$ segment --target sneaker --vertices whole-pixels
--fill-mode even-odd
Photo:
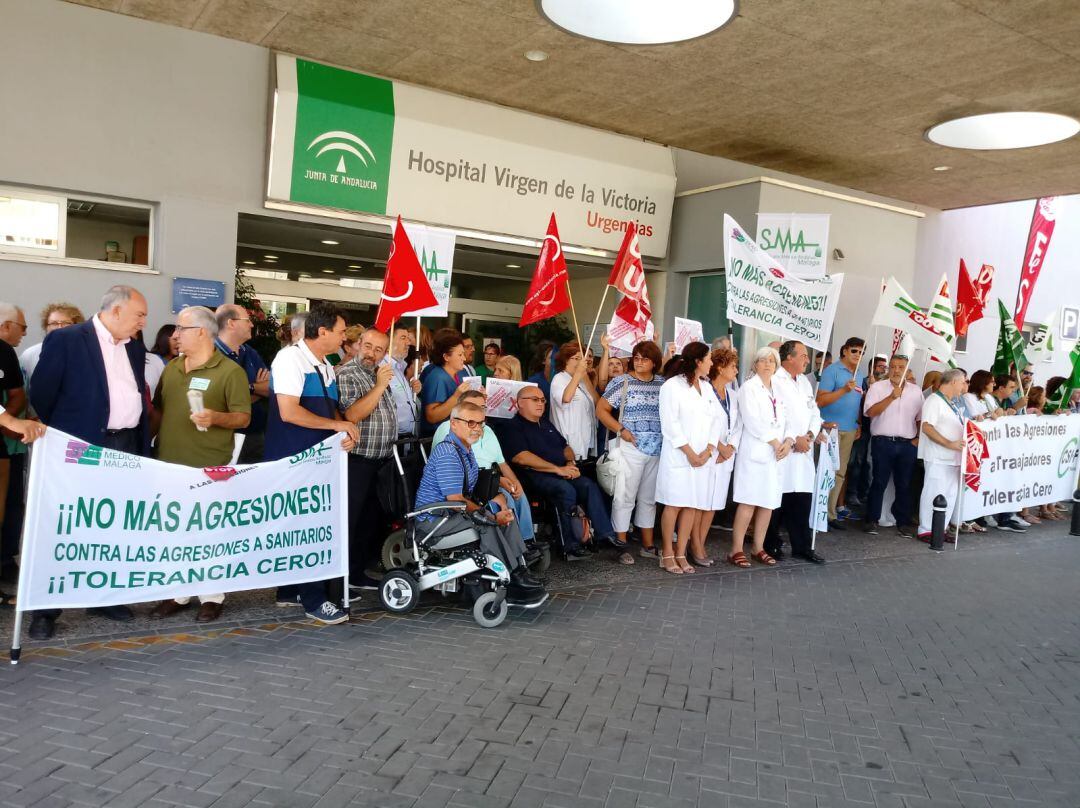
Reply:
[[[639,551],[639,556],[643,558],[647,558],[658,559],[658,551],[655,546],[649,547],[643,547]]]
[[[847,527],[838,519],[836,520],[832,520],[828,522],[828,526],[829,530],[840,531],[846,531]]]
[[[837,520],[846,520],[852,518],[852,512],[849,508],[845,507],[838,507],[837,510]]]
[[[1025,519],[1019,516],[1014,516],[1012,520],[1022,527],[1027,528],[1031,527],[1031,523]]]
[[[1026,528],[1021,525],[1016,519],[1002,519],[997,522],[997,529],[1010,532],[1022,533],[1026,533]]]
[[[908,525],[901,525],[896,528],[898,535],[907,538],[916,538],[916,530]]]
[[[306,611],[305,614],[310,618],[323,624],[330,625],[343,623],[348,621],[350,616],[349,613],[339,608],[333,603],[329,601],[324,601],[319,608],[313,611]]]
[[[876,522],[869,521],[871,522],[865,522],[863,528],[863,532],[867,534],[874,535],[878,535],[879,531],[879,524]]]

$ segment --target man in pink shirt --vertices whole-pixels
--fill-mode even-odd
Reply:
[[[919,387],[904,380],[909,363],[907,356],[892,356],[887,378],[872,384],[866,392],[863,405],[864,414],[871,419],[871,439],[872,479],[863,532],[874,535],[878,533],[884,494],[891,478],[894,483],[896,495],[892,510],[899,534],[911,538],[915,535],[909,512],[911,480],[916,460],[920,420],[924,399]]]

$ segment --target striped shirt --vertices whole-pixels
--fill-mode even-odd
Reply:
[[[434,447],[425,468],[415,499],[415,508],[421,508],[430,504],[447,500],[450,496],[463,494],[463,483],[466,477],[470,494],[478,479],[479,467],[470,447],[464,445],[458,437],[452,433]]]
[[[360,436],[350,453],[370,459],[383,459],[389,457],[398,435],[397,412],[392,392],[388,386],[383,392],[374,410],[358,424]],[[375,372],[364,367],[358,359],[352,359],[334,368],[339,392],[339,408],[343,415],[348,408],[375,388],[376,384]]]

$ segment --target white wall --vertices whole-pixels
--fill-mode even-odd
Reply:
[[[1014,309],[1021,268],[1035,202],[1025,201],[947,211],[928,217],[920,230],[917,257],[918,274],[913,292],[918,303],[924,306],[929,303],[943,272],[947,274],[954,301],[960,258],[964,259],[970,272],[976,272],[983,263],[992,264],[996,270],[985,318],[970,326],[967,353],[957,356],[958,364],[970,371],[990,367],[993,361],[999,329],[997,299],[1001,299],[1011,313]],[[1055,229],[1027,310],[1027,322],[1044,323],[1051,311],[1059,311],[1057,324],[1060,329],[1060,307],[1065,306],[1080,307],[1080,195],[1062,198]],[[1053,375],[1068,375],[1068,354],[1073,345],[1060,340],[1060,330],[1055,338],[1056,351],[1052,361],[1035,368],[1035,383],[1040,384]]]
[[[88,313],[94,312],[106,287],[126,282],[142,290],[150,303],[149,334],[170,318],[172,276],[211,278],[231,284],[235,261],[237,212],[262,210],[270,55],[265,49],[53,0],[0,0],[0,23],[6,35],[0,54],[0,181],[158,203],[154,275],[0,260],[4,281],[0,296],[36,313],[51,299],[68,299]],[[33,321],[23,345],[39,341],[44,335]]]

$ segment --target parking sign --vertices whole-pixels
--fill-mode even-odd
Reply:
[[[1062,307],[1061,312],[1061,337],[1063,342],[1070,341],[1074,341],[1080,338],[1080,308],[1072,307]]]

